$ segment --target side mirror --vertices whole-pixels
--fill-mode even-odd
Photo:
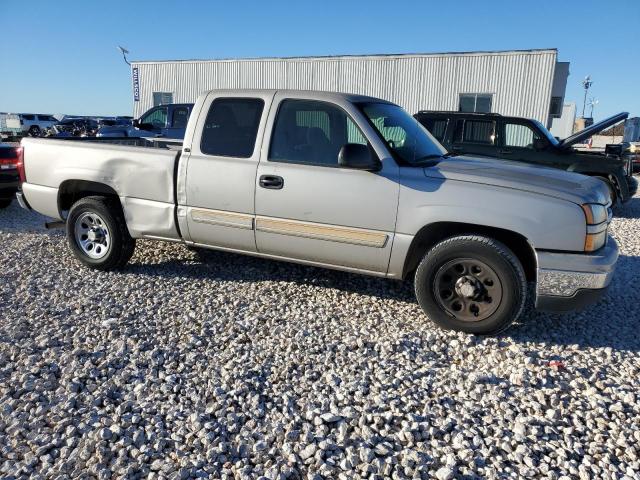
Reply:
[[[382,168],[382,164],[378,158],[373,153],[369,146],[360,144],[348,143],[341,148],[338,157],[338,163],[340,167],[368,171],[377,171]]]
[[[132,121],[132,126],[133,126],[137,128],[138,128],[140,124],[140,120],[139,119],[135,119],[133,120]]]
[[[543,138],[535,138],[533,142],[533,146],[534,150],[538,151],[546,149],[548,145],[548,141]]]
[[[136,127],[141,130],[149,131],[153,131],[154,129],[154,125],[149,123],[144,123],[138,122]]]

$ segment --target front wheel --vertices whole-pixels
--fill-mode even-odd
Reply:
[[[419,304],[430,319],[443,328],[477,334],[495,334],[509,327],[519,316],[523,310],[526,298],[526,280],[521,263],[509,248],[500,242],[487,237],[470,235],[449,238],[439,243],[426,254],[417,269],[415,277],[415,291]]]
[[[73,205],[69,213],[66,224],[67,228],[67,239],[70,247],[75,256],[86,266],[100,270],[111,270],[123,267],[133,254],[135,247],[135,241],[129,234],[119,202],[106,197],[90,196],[80,200]]]

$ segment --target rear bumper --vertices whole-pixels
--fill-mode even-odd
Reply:
[[[613,238],[609,237],[606,245],[597,252],[590,254],[572,254],[545,252],[537,252],[538,261],[536,295],[536,308],[541,310],[556,311],[566,311],[578,309],[595,302],[604,294],[612,279],[619,253],[618,245]]]
[[[32,210],[32,209],[28,203],[22,192],[17,192],[16,195],[17,200],[19,204],[23,209],[28,210]]]

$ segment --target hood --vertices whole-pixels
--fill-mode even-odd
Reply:
[[[578,204],[587,203],[595,203],[606,204],[609,200],[609,192],[604,182],[587,176],[562,170],[489,158],[461,156],[444,159],[429,167],[424,168],[425,175],[429,177],[440,178],[477,183],[529,192],[558,198]]]
[[[614,125],[627,118],[629,114],[628,112],[622,112],[592,125],[560,141],[558,145],[559,148],[567,148],[573,145],[581,143],[585,140],[607,128],[610,126]]]

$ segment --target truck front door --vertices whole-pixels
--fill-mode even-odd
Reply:
[[[525,121],[511,120],[504,120],[500,122],[501,124],[501,132],[499,136],[499,141],[498,156],[505,159],[536,164],[544,166],[566,168],[562,164],[563,156],[557,153],[551,146],[541,133],[530,124]]]
[[[255,183],[256,197],[256,244],[259,252],[280,257],[309,261],[328,266],[334,265],[383,274],[387,272],[395,226],[399,189],[398,180],[398,167],[392,158],[382,159],[383,169],[377,172],[339,168],[338,155],[341,147],[348,143],[369,144],[354,116],[361,118],[361,127],[373,131],[353,104],[339,106],[330,102],[297,98],[277,93],[269,118],[267,130],[269,134],[264,143]]]
[[[260,149],[260,143],[265,121],[263,113],[270,103],[274,93],[238,93],[232,97],[213,92],[206,97],[199,114],[192,139],[185,139],[184,146],[190,149],[189,157],[182,162],[186,167],[185,182],[183,196],[184,206],[178,214],[185,217],[189,232],[183,232],[183,236],[194,243],[241,251],[255,251],[254,220],[255,181]]]

